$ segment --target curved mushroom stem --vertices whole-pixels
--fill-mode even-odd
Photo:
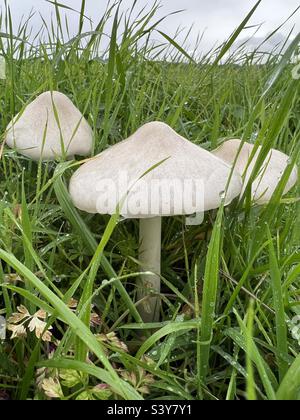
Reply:
[[[154,275],[141,274],[137,295],[138,299],[139,300],[147,296],[151,290],[160,293],[160,277],[161,255],[161,217],[155,217],[151,218],[140,219],[140,235],[139,258],[143,271],[151,271]],[[159,320],[160,300],[158,297],[151,297],[139,305],[139,312],[144,322],[156,322]]]

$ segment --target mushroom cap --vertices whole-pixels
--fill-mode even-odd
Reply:
[[[73,175],[70,181],[69,189],[73,202],[76,207],[89,213],[112,214],[116,213],[116,207],[120,202],[120,214],[126,218],[143,218],[161,216],[191,214],[219,207],[225,194],[226,184],[231,171],[231,167],[207,151],[195,145],[179,135],[166,124],[159,122],[152,122],[142,126],[129,138],[107,149],[81,166]],[[231,184],[225,198],[227,205],[240,194],[242,183],[239,173],[233,173]],[[124,203],[120,201],[125,197]]]
[[[251,193],[252,195],[252,199],[256,204],[261,205],[265,204],[269,202],[285,170],[289,163],[289,156],[275,149],[271,149],[266,158],[257,176],[252,185]],[[261,150],[261,146],[259,146],[246,171],[246,168],[255,145],[245,142],[242,147],[236,162],[235,168],[244,178],[243,186],[241,196],[243,195]],[[223,160],[229,164],[233,165],[242,141],[238,139],[233,139],[226,141],[219,147],[212,152],[216,156]],[[298,170],[296,166],[293,169],[285,188],[284,193],[285,194],[296,184],[298,177]]]
[[[6,144],[12,148],[16,148],[18,152],[34,160],[54,160],[59,156],[63,156],[62,144],[62,140],[64,145],[65,157],[71,157],[78,155],[85,156],[91,154],[93,139],[93,134],[91,128],[81,113],[67,96],[59,92],[53,91],[53,92],[48,91],[40,95],[24,109],[24,111],[13,118],[7,128],[6,137]],[[57,113],[55,116],[55,109]]]

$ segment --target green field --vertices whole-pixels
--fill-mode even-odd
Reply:
[[[203,225],[187,227],[182,216],[163,218],[162,238],[162,305],[159,323],[144,324],[139,317],[136,295],[140,266],[138,260],[138,220],[118,220],[101,215],[91,215],[74,209],[67,190],[68,180],[81,161],[34,162],[2,144],[0,165],[0,315],[7,320],[19,310],[32,317],[41,308],[44,312],[40,319],[52,335],[47,342],[28,329],[28,320],[12,339],[12,331],[6,331],[6,339],[0,342],[0,399],[75,399],[254,400],[300,400],[300,223],[299,184],[282,198],[282,192],[288,176],[284,176],[270,202],[263,206],[251,206],[248,194],[223,209],[206,212]],[[63,6],[54,6],[56,17],[52,26],[44,24],[43,42],[30,34],[30,19],[15,34],[9,10],[0,15],[0,52],[6,63],[5,76],[0,82],[0,138],[2,143],[6,128],[13,116],[44,91],[57,90],[66,94],[89,121],[94,133],[93,155],[126,138],[146,122],[157,120],[165,122],[183,136],[209,151],[217,147],[223,138],[238,138],[264,145],[261,152],[262,163],[272,147],[290,155],[290,168],[300,162],[300,80],[295,71],[295,61],[300,35],[283,49],[264,53],[264,44],[255,52],[246,54],[245,46],[233,49],[234,40],[241,39],[254,8],[226,42],[200,59],[162,32],[160,43],[153,45],[150,40],[157,27],[156,6],[149,12],[134,9],[131,16],[121,16],[114,5],[90,33],[83,32],[84,0],[78,24],[78,35],[70,39],[66,22],[61,18]],[[109,29],[109,43],[105,56],[98,53]]]

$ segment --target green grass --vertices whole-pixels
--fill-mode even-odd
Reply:
[[[291,163],[270,203],[263,207],[251,207],[247,190],[242,201],[206,214],[202,226],[186,227],[181,217],[163,218],[162,253],[162,301],[161,322],[148,325],[142,323],[137,310],[136,293],[138,271],[138,222],[78,212],[73,206],[66,188],[70,176],[79,163],[34,163],[4,146],[0,163],[0,315],[8,318],[23,304],[32,314],[42,308],[47,314],[47,327],[52,326],[52,344],[44,342],[29,331],[26,338],[10,339],[11,332],[0,345],[0,395],[14,399],[46,399],[45,391],[40,385],[44,378],[53,378],[58,398],[165,399],[253,400],[300,399],[299,343],[291,332],[299,316],[300,276],[299,184],[283,199],[282,192],[294,163],[300,164],[299,80],[292,79],[290,60],[299,45],[299,35],[285,52],[261,53],[262,49],[246,56],[243,46],[229,55],[229,48],[242,33],[259,4],[254,7],[226,43],[200,58],[168,35],[158,31],[157,6],[141,11],[135,3],[132,10],[122,16],[117,4],[109,6],[101,21],[84,33],[85,1],[78,15],[78,34],[70,40],[67,25],[63,17],[64,7],[53,1],[57,17],[48,27],[43,23],[44,39],[29,37],[30,21],[24,21],[16,34],[12,33],[12,17],[8,8],[0,16],[0,52],[6,60],[6,80],[0,80],[0,137],[13,116],[42,91],[54,89],[64,92],[86,116],[94,132],[93,155],[127,137],[142,124],[155,120],[162,120],[201,147],[212,150],[221,138],[255,138],[263,147],[255,169],[256,174],[270,149],[275,147],[291,156]],[[110,40],[104,60],[97,56],[108,35]],[[91,322],[91,310],[101,318],[97,324]],[[161,39],[157,45],[151,44],[150,35]],[[73,297],[78,303],[75,310],[68,304]],[[96,394],[94,387],[100,383],[103,389]],[[174,63],[167,62],[164,57],[173,57]]]

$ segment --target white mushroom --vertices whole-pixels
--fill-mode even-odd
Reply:
[[[75,155],[87,156],[91,153],[93,140],[93,136],[91,128],[81,113],[67,96],[59,92],[54,91],[44,93],[39,96],[25,108],[23,112],[17,115],[9,124],[6,131],[6,143],[9,147],[14,148],[20,153],[34,160],[54,160],[60,156],[71,158]]]
[[[252,199],[255,204],[262,205],[269,202],[287,167],[290,159],[287,155],[275,149],[271,149],[251,186],[251,191]],[[261,146],[259,146],[250,162],[250,157],[252,156],[254,145],[246,142],[241,146],[242,141],[238,139],[232,139],[227,141],[226,141],[219,147],[212,152],[213,154],[232,166],[237,156],[235,168],[244,178],[244,182],[241,194],[241,197],[244,193],[261,150]],[[298,177],[298,171],[296,165],[293,169],[291,174],[285,187],[284,194],[290,191],[292,187],[296,184]]]
[[[144,297],[149,289],[160,292],[161,220],[161,216],[186,215],[218,208],[225,197],[225,205],[229,203],[240,194],[242,182],[240,175],[233,173],[230,186],[225,195],[226,184],[231,171],[231,167],[207,151],[195,145],[179,135],[166,124],[158,122],[153,122],[144,125],[129,138],[109,148],[80,167],[71,178],[69,190],[75,206],[80,209],[90,213],[115,214],[118,203],[120,203],[120,214],[125,218],[140,218],[140,241],[139,258],[144,271],[151,271],[154,275],[142,274],[139,298]],[[146,305],[140,310],[143,321],[157,321],[159,312],[159,298],[150,298],[148,309]]]

